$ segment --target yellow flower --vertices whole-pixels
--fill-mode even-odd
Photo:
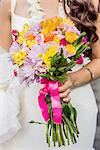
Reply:
[[[60,44],[60,39],[57,35],[55,36],[54,37],[53,41],[59,44]]]
[[[26,43],[29,48],[31,48],[36,44],[36,40],[35,39],[31,41],[29,40],[27,40]]]
[[[29,31],[30,27],[28,24],[25,24],[23,27],[22,31],[18,34],[21,36],[24,35]]]
[[[76,39],[77,41],[77,39],[79,36],[73,32],[66,32],[65,37],[66,35],[66,39],[69,43],[73,43]]]
[[[68,18],[62,18],[62,23],[65,23],[72,26],[74,26],[76,25],[72,22],[74,21],[72,21]]]
[[[25,24],[23,27],[22,31],[20,33],[19,31],[19,36],[23,36],[22,37],[24,36],[25,38],[25,34],[29,31],[30,27],[28,24]]]
[[[70,19],[66,18],[59,17],[56,17],[52,18],[41,21],[42,31],[42,32],[44,35],[48,34],[53,31],[58,27],[62,25],[63,24],[67,24],[72,26],[76,26],[75,25]]]
[[[70,44],[69,43],[66,47],[68,53],[73,54],[71,55],[75,55],[77,51],[76,50],[74,46]]]
[[[25,60],[27,56],[27,52],[20,49],[19,51],[14,53],[12,56],[14,63],[18,65],[20,67],[22,64],[23,66],[24,60]]]
[[[23,44],[25,39],[26,39],[25,35],[29,30],[30,26],[27,24],[26,23],[23,27],[22,31],[20,33],[19,31],[19,36],[17,41],[19,44]]]
[[[43,61],[46,65],[48,69],[48,71],[51,67],[51,59],[57,52],[57,47],[52,45],[51,45],[49,49],[48,48],[48,52],[47,50],[45,54],[44,54],[42,59]]]
[[[57,47],[53,45],[51,45],[49,49],[46,53],[46,55],[50,56],[48,57],[53,57],[57,52]]]
[[[38,58],[42,58],[43,54],[41,52],[38,56]]]
[[[46,55],[44,55],[44,57],[42,58],[43,62],[46,64],[48,71],[51,67],[51,58]]]
[[[19,44],[23,44],[25,40],[25,36],[23,35],[24,36],[19,36],[17,40],[17,41]]]
[[[55,30],[57,27],[61,25],[61,18],[59,17],[55,17],[53,18],[47,19],[43,21],[41,21],[42,31],[41,32],[45,35],[49,34],[50,32]]]
[[[27,24],[24,24],[23,30],[26,31],[28,31],[30,29],[30,25],[26,23]]]

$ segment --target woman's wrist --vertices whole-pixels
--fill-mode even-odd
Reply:
[[[84,70],[85,68],[88,72],[90,76],[90,82],[95,79],[95,76],[92,70],[88,67],[84,67]]]
[[[76,80],[75,73],[69,73],[68,75],[70,80],[71,80],[72,85],[71,88],[74,88],[76,85]]]
[[[90,82],[94,79],[94,75],[92,71],[91,72],[91,68],[90,70],[87,66],[86,68],[83,68],[75,72],[69,73],[69,77],[72,83],[72,88],[85,84]]]

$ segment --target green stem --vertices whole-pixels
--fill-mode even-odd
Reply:
[[[34,121],[33,120],[28,123],[32,124],[36,124],[43,125],[48,125],[46,123]]]
[[[50,146],[50,142],[49,129],[49,122],[47,125],[46,138],[49,148]]]
[[[60,139],[61,137],[62,145],[66,146],[65,145],[65,142],[62,130],[62,125],[59,125]]]
[[[69,137],[68,133],[68,129],[66,125],[66,123],[63,117],[64,126],[65,134],[65,136],[68,142],[68,145],[70,145]],[[66,129],[65,130],[65,128],[66,128]]]
[[[61,141],[60,136],[58,130],[58,124],[56,124],[56,132],[58,144],[59,148],[61,145]]]
[[[77,141],[75,140],[74,142],[74,139],[76,139],[74,133],[76,132],[74,132],[70,122],[66,117],[67,116],[63,116],[65,120],[67,128],[68,128],[71,140],[73,144]]]
[[[73,107],[69,101],[68,106],[69,108],[71,113],[70,118],[71,124],[75,133],[76,133],[77,137],[79,136],[79,133],[76,121],[77,113],[77,111],[73,109],[76,109],[74,108]]]
[[[57,142],[56,137],[56,133],[55,128],[55,124],[53,124],[53,136],[54,148],[56,145],[56,140]]]

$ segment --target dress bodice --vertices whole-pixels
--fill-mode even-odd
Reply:
[[[20,16],[16,14],[15,14],[16,0],[11,0],[11,11],[12,25],[12,29],[16,29],[16,30],[20,31],[25,23],[27,23],[31,24],[33,22],[34,23],[35,21],[35,23],[41,20],[42,18],[43,20],[43,17],[41,13],[39,13],[39,10],[37,6],[37,0],[32,1],[34,2],[33,8],[34,6],[33,10],[34,8],[34,15],[33,13],[32,17],[28,18],[22,17],[24,16]],[[58,15],[62,17],[66,16],[65,15],[65,12],[64,11],[62,2],[59,2],[59,14]]]

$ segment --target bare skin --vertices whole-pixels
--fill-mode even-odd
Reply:
[[[0,4],[0,46],[8,50],[11,43],[11,37],[10,30],[11,32],[10,18],[10,0],[2,0],[2,2]],[[65,83],[64,85],[59,88],[60,96],[64,101],[68,102],[70,99],[70,89],[77,86],[82,85],[86,83],[90,82],[91,77],[89,72],[85,69],[84,68],[76,72],[72,73],[69,74],[69,78],[68,79]],[[100,77],[100,69],[98,69],[100,65],[100,39],[94,44],[93,48],[93,52],[95,56],[93,60],[86,66],[91,69],[91,70],[95,76],[95,78],[96,78]],[[43,10],[45,10],[46,15],[45,18],[53,17],[58,15],[58,1],[56,0],[41,0],[40,4]],[[28,6],[29,7],[26,0],[17,0],[17,4],[15,10],[15,14],[19,15],[20,16],[24,16],[22,17],[28,18],[30,17],[27,10],[28,10]],[[95,24],[97,28],[97,33],[100,37],[100,17],[97,18],[99,18],[97,22]],[[98,0],[95,0],[95,6],[97,9],[98,1]],[[23,3],[24,5],[24,10],[23,7]],[[1,40],[2,39],[4,40]]]
[[[11,33],[11,29],[10,22],[11,24],[10,19],[10,1],[8,0],[3,0],[5,1],[1,1],[0,4],[0,46],[6,49],[7,51],[10,46],[11,44],[11,36],[10,31]]]

